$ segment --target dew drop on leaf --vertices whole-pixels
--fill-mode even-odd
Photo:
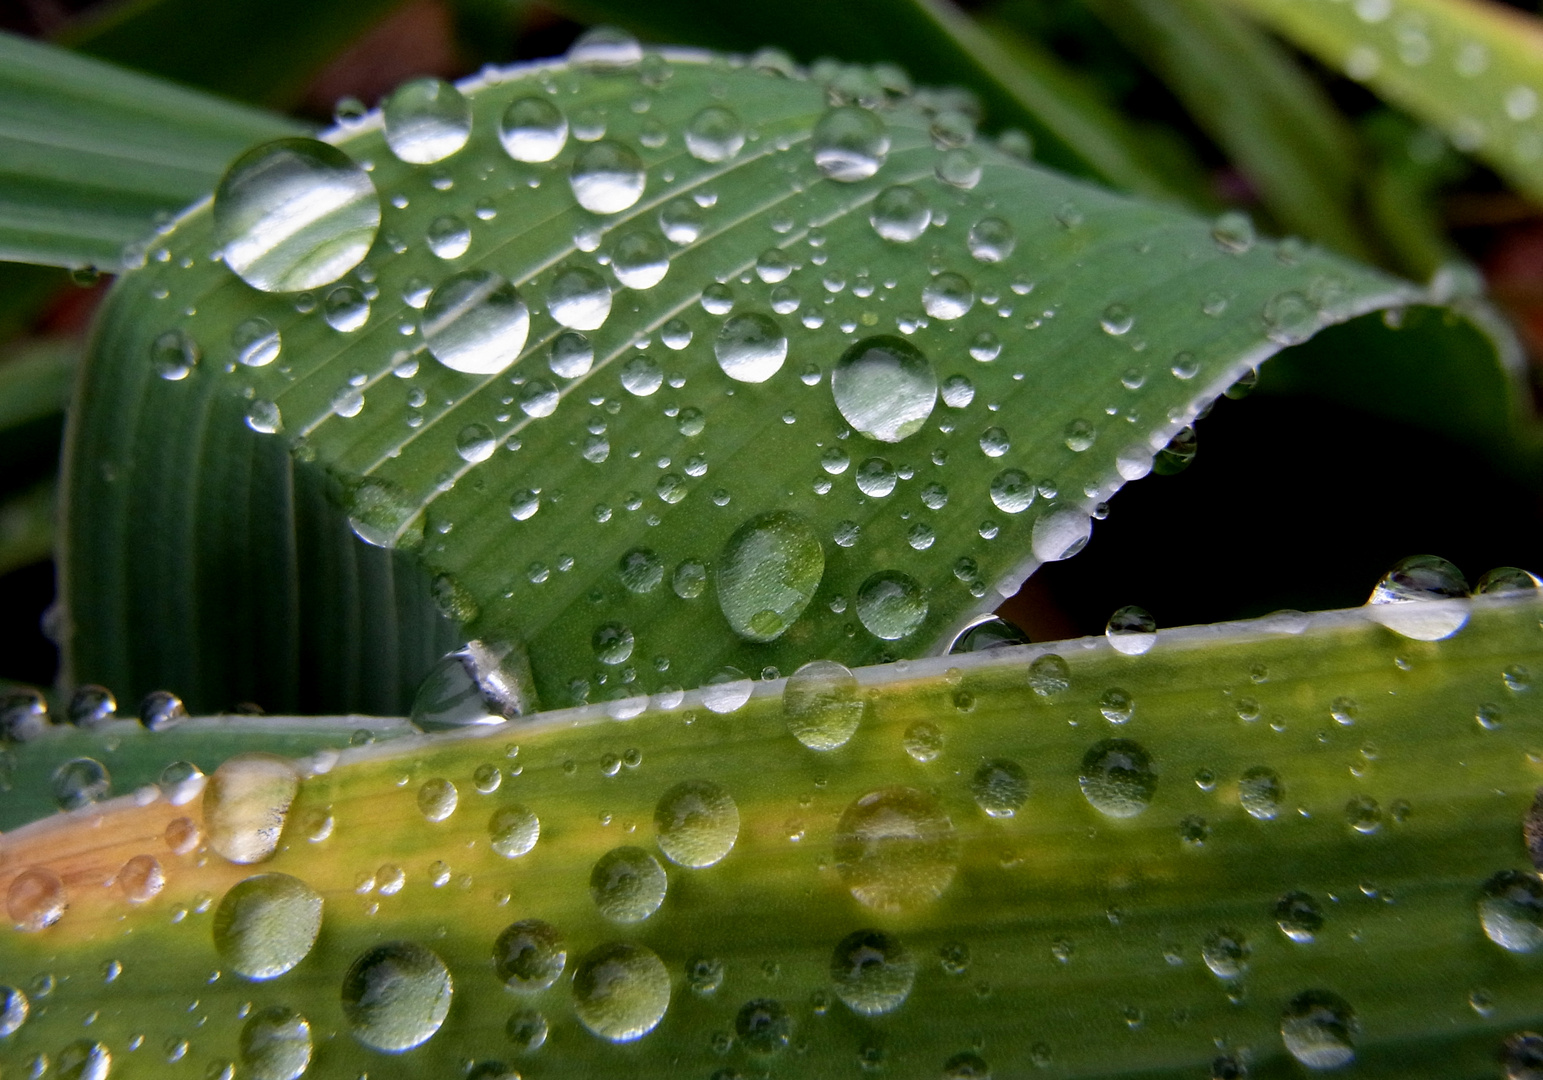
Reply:
[[[1151,764],[1150,756],[1140,744],[1126,739],[1108,739],[1095,744],[1084,757],[1078,782],[1086,799],[1098,811],[1112,818],[1128,818],[1142,813],[1150,804],[1157,787],[1157,775]]]
[[[738,382],[763,383],[780,370],[787,355],[788,340],[775,319],[763,313],[752,312],[731,317],[721,327],[714,341],[714,354],[724,373]]]
[[[638,847],[626,846],[613,849],[600,857],[591,870],[589,886],[590,894],[600,914],[610,921],[626,924],[641,922],[654,914],[663,903],[667,892],[668,880],[665,872],[653,855]]]
[[[291,970],[309,954],[316,941],[323,918],[323,897],[307,883],[287,874],[267,873],[246,878],[227,891],[213,912],[212,929],[214,945],[224,964],[232,971],[246,979],[261,981],[273,979]]]
[[[428,164],[440,161],[458,152],[468,142],[472,127],[471,105],[455,87],[439,79],[425,76],[400,84],[381,105],[385,140],[394,155],[403,162],[414,164]]]
[[[569,132],[567,120],[556,106],[542,97],[528,96],[511,101],[502,115],[499,130],[500,140],[506,152],[513,160],[529,163],[547,162],[556,157],[566,144]]]
[[[830,382],[833,398],[842,417],[859,433],[882,442],[897,443],[918,431],[932,413],[938,394],[937,375],[929,358],[906,339],[890,335],[881,335],[861,340],[845,350],[832,369]]]
[[[453,991],[452,979],[443,961],[434,952],[413,942],[398,941],[375,946],[357,957],[344,977],[341,990],[342,1009],[351,1034],[365,1046],[388,1053],[399,1053],[423,1044],[439,1030],[449,1012]]]
[[[617,942],[600,945],[576,963],[572,984],[574,1008],[581,1023],[596,1036],[611,1042],[630,1042],[645,1036],[656,1027],[668,1009],[670,997],[670,977],[662,961],[647,946]]]
[[[308,1070],[313,1051],[311,1028],[305,1017],[284,1006],[272,1005],[254,1012],[243,1026],[239,1041],[239,1054],[243,1075],[256,1080],[297,1080]]]
[[[671,862],[687,867],[698,868],[715,865],[727,855],[737,840],[740,824],[739,809],[727,791],[718,784],[705,780],[687,780],[673,786],[661,797],[655,808],[655,822],[660,849]]]
[[[912,787],[879,788],[858,798],[845,809],[838,823],[834,847],[837,869],[845,885],[860,903],[881,912],[899,912],[920,908],[938,899],[951,883],[958,868],[958,839],[952,822],[933,796]]]
[[[289,760],[272,754],[253,752],[238,755],[223,762],[207,780],[202,796],[203,829],[210,847],[219,855],[233,863],[248,864],[266,860],[275,853],[291,805],[297,793],[299,777]]]
[[[846,744],[855,733],[865,712],[865,703],[858,698],[858,682],[850,670],[835,661],[815,660],[802,666],[790,676],[784,686],[782,701],[783,713],[790,732],[805,746],[812,750],[825,751],[837,749]]]
[[[525,919],[514,923],[504,929],[495,941],[492,952],[495,972],[509,990],[524,992],[535,992],[547,989],[557,981],[566,966],[567,950],[555,927],[538,919]]]
[[[645,189],[646,177],[642,163],[634,150],[619,142],[602,139],[582,149],[575,157],[569,177],[570,186],[579,205],[592,213],[606,215],[626,210],[637,202]],[[594,327],[576,327],[589,330]]]
[[[783,511],[775,511],[748,519],[730,536],[718,561],[716,579],[719,606],[733,631],[749,641],[764,642],[777,639],[798,619],[812,598],[824,575],[825,559],[822,546],[806,521],[798,515]]]
[[[419,319],[428,352],[448,369],[468,374],[490,375],[500,373],[514,363],[523,348],[529,331],[529,310],[516,288],[501,276],[488,270],[472,269],[450,275],[433,290]]]
[[[854,182],[866,179],[876,174],[885,162],[890,144],[890,137],[882,118],[869,110],[853,106],[842,106],[828,110],[815,125],[811,140],[811,150],[816,167],[828,178],[842,182]]]

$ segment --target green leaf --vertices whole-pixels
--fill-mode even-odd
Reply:
[[[1349,4],[1325,0],[1234,0],[1240,8],[1318,59],[1363,83],[1384,98],[1445,132],[1458,149],[1475,154],[1523,191],[1535,197],[1543,196],[1543,113],[1539,112],[1538,88],[1543,82],[1543,29],[1535,17],[1506,6],[1470,0],[1372,0]]]
[[[980,23],[943,0],[862,0],[834,5],[805,0],[775,10],[683,0],[642,5],[604,0],[565,0],[556,6],[587,22],[611,22],[657,40],[748,51],[767,45],[782,47],[804,62],[834,55],[844,61],[897,63],[922,83],[963,85],[979,96],[992,128],[1019,126],[1034,138],[1037,158],[1047,166],[1149,196],[1205,201],[1197,169],[1175,166],[1147,152],[1138,135],[1120,115],[1081,86],[1071,68],[1037,43]]]
[[[280,109],[294,108],[319,70],[401,4],[403,0],[329,0],[323,2],[228,0],[212,5],[190,0],[134,0],[99,8],[90,16],[66,29],[59,41],[77,51],[234,98]]]
[[[45,560],[51,556],[54,537],[54,522],[56,498],[56,483],[50,478],[0,500],[0,575]]]
[[[68,402],[81,350],[81,343],[71,338],[43,338],[12,344],[0,364],[0,448],[11,432],[62,413]]]
[[[117,270],[125,247],[144,239],[153,225],[208,192],[231,156],[253,143],[300,131],[297,124],[13,35],[0,33],[0,260]]]
[[[1364,260],[1376,246],[1356,215],[1364,153],[1353,131],[1319,86],[1305,74],[1284,50],[1237,14],[1208,0],[1091,0],[1090,4],[1112,31],[1158,75],[1258,190],[1261,201],[1280,227]]]
[[[358,272],[301,297],[259,293],[206,256],[217,246],[206,206],[187,215],[165,239],[170,257],[123,277],[103,311],[72,436],[63,554],[70,679],[107,683],[128,697],[171,686],[198,709],[254,700],[271,709],[403,710],[437,650],[472,637],[525,652],[544,706],[645,695],[832,658],[852,666],[938,650],[1040,564],[1079,548],[1101,503],[1152,467],[1153,453],[1253,364],[1326,325],[1423,298],[1421,290],[1303,245],[1260,242],[1233,220],[1213,225],[1028,167],[987,143],[939,152],[917,102],[836,117],[886,126],[889,155],[874,177],[837,183],[811,161],[810,134],[828,108],[823,86],[678,52],[614,74],[541,64],[466,85],[475,119],[468,148],[433,166],[395,159],[373,120],[337,137],[351,155],[368,161],[386,213],[380,236]],[[532,313],[518,362],[489,376],[453,371],[423,347],[424,316],[403,301],[472,268],[510,278]],[[625,210],[597,215],[576,204],[569,173],[591,146],[572,139],[552,165],[511,162],[495,133],[506,107],[548,84],[575,126],[598,125],[647,165],[646,192]],[[832,375],[852,345],[885,334],[910,342],[944,392],[921,428],[897,443],[866,437],[832,394]],[[554,375],[554,289],[575,275],[605,282],[610,314],[588,337],[594,368]],[[730,161],[700,162],[681,140],[708,100],[732,109],[752,137]],[[764,383],[729,378],[729,338],[750,326],[777,328],[788,354]],[[932,212],[934,225],[910,244],[881,239],[869,217],[895,184]],[[260,317],[282,336],[280,360],[259,368],[237,363],[232,333]],[[670,256],[663,280],[622,289],[612,273],[641,246]],[[1480,318],[1476,352],[1511,349],[1504,330]],[[937,179],[969,170],[982,170],[973,188]],[[457,255],[443,241],[465,228],[470,248]],[[686,243],[681,217],[700,217],[701,235]],[[434,232],[449,258],[427,250]]]
[[[1191,1077],[1234,1072],[1281,1078],[1353,1058],[1355,1077],[1494,1076],[1511,1040],[1536,1027],[1539,886],[1523,835],[1535,840],[1540,603],[1515,596],[1298,616],[1162,632],[1145,655],[1123,655],[1099,638],[863,669],[825,704],[856,732],[841,748],[817,753],[793,738],[787,688],[768,683],[735,712],[715,713],[700,694],[617,725],[597,706],[488,730],[347,749],[341,721],[332,746],[288,766],[273,757],[230,761],[208,781],[168,785],[7,831],[0,883],[18,930],[3,931],[9,980],[31,998],[30,1018],[0,1044],[0,1068],[24,1073],[40,1053],[62,1069],[99,1043],[122,1077],[164,1074],[168,1054],[190,1069],[277,1075],[256,1034],[283,1008],[313,1079],[481,1075],[680,1077],[770,1071],[812,1076],[940,1075],[977,1055],[995,1075]],[[116,781],[244,727],[254,749],[275,736],[245,720],[198,721],[166,737],[120,722],[95,733],[51,731],[16,750],[19,775],[41,775],[89,746]],[[384,942],[420,962],[370,1009],[351,1007]],[[593,970],[621,942],[659,981],[649,994],[611,967],[614,1009],[596,1007]],[[1378,623],[1416,614],[1463,628],[1443,641],[1407,640]],[[1293,1023],[1313,1000],[1335,1002],[1341,1026]],[[87,794],[97,770],[77,759],[65,794]],[[508,949],[526,929],[552,951]],[[868,932],[866,960],[848,955],[856,932]]]

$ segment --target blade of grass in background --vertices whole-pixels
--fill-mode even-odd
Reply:
[[[749,52],[763,46],[779,46],[804,63],[829,55],[845,61],[896,63],[923,85],[962,85],[977,94],[985,107],[987,129],[1021,126],[1035,141],[1035,159],[1053,168],[1147,196],[1204,202],[1202,175],[1196,167],[1175,166],[1145,153],[1137,135],[1119,115],[1084,90],[1064,63],[1032,43],[1008,43],[944,0],[849,0],[835,4],[817,0],[786,0],[778,5],[713,3],[709,0],[662,0],[642,5],[625,0],[561,0],[553,6],[581,21],[615,23],[650,39]]]
[[[124,247],[142,239],[160,216],[170,216],[209,191],[230,159],[251,144],[302,130],[297,123],[9,34],[0,34],[0,259],[57,266],[114,269],[122,263]]]
[[[1231,0],[1285,38],[1419,118],[1442,129],[1458,149],[1475,154],[1532,197],[1543,200],[1543,27],[1536,18],[1503,5],[1473,0]]]

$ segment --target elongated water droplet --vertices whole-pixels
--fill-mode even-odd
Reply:
[[[830,381],[832,393],[839,412],[859,433],[882,442],[897,443],[918,431],[925,424],[936,403],[938,388],[937,375],[929,358],[906,339],[890,335],[881,335],[861,340],[845,350],[833,368]]]
[[[1031,546],[1035,557],[1043,562],[1063,560],[1071,557],[1081,551],[1091,537],[1091,518],[1077,506],[1053,503],[1035,520],[1031,534]]]
[[[853,182],[869,178],[879,171],[887,156],[890,144],[890,138],[883,120],[874,112],[854,106],[843,106],[828,110],[815,125],[811,140],[812,155],[817,168],[828,178],[842,182]]]
[[[427,164],[440,161],[458,152],[469,141],[472,125],[471,107],[465,97],[454,87],[440,79],[425,76],[400,84],[381,105],[385,139],[393,154],[402,161],[413,164]]]
[[[720,367],[733,380],[748,383],[763,383],[781,370],[788,351],[788,340],[774,318],[758,311],[730,317],[719,330],[714,342],[714,353]]]
[[[59,1055],[52,1071],[57,1080],[107,1080],[111,1070],[112,1056],[106,1045],[86,1038],[70,1043]]]
[[[363,260],[375,239],[381,221],[380,199],[368,174],[341,150],[313,139],[288,138],[264,144],[240,156],[226,171],[216,188],[213,207],[214,234],[225,264],[249,285],[266,292],[291,292],[321,287],[339,279]]]
[[[30,1003],[26,994],[20,989],[10,986],[0,985],[0,1038],[8,1037],[20,1029],[27,1020],[30,1013]]]
[[[866,706],[858,697],[858,681],[849,669],[834,661],[816,660],[802,666],[785,682],[782,703],[784,715],[790,732],[806,747],[820,751],[835,750],[845,745],[855,733],[863,717]]]
[[[560,153],[568,139],[569,127],[566,119],[560,110],[544,97],[529,96],[516,99],[504,110],[499,129],[500,141],[510,157],[520,162],[535,163],[550,161]]]
[[[596,1036],[614,1043],[634,1041],[651,1032],[664,1017],[670,1002],[670,979],[667,969],[657,955],[642,945],[618,942],[601,945],[582,958],[576,965],[572,985],[575,1012],[583,1025]]]
[[[950,886],[958,867],[958,839],[952,822],[933,796],[911,787],[887,787],[868,792],[848,806],[838,822],[834,848],[838,873],[855,898],[866,906],[885,913],[913,910],[935,901]]]
[[[291,805],[298,791],[298,776],[293,765],[286,759],[267,753],[247,753],[226,759],[207,780],[202,797],[204,828],[210,848],[232,863],[247,864],[264,861],[274,855]]]
[[[584,148],[575,157],[569,179],[570,185],[576,200],[584,209],[597,214],[613,214],[627,209],[636,203],[644,191],[646,176],[641,160],[632,149],[618,142],[603,139]],[[576,327],[587,330],[593,327]]]
[[[212,924],[213,943],[224,964],[237,974],[251,980],[271,980],[291,970],[309,954],[316,941],[323,918],[323,897],[307,883],[286,874],[268,873],[248,877],[227,891],[215,911]]]
[[[824,575],[825,559],[822,546],[806,521],[794,513],[776,511],[750,518],[731,535],[718,562],[716,581],[720,608],[734,631],[746,640],[764,642],[777,639],[796,621],[810,602]]]
[[[343,981],[341,991],[342,1011],[351,1032],[361,1044],[389,1053],[398,1053],[423,1044],[439,1030],[449,1012],[453,991],[451,975],[442,960],[431,950],[412,942],[399,941],[379,945],[361,954],[352,964]]]
[[[526,919],[514,923],[504,929],[494,943],[492,954],[496,973],[508,989],[523,992],[535,992],[547,989],[557,981],[566,966],[567,950],[558,932],[549,924],[537,919]]]
[[[740,823],[738,807],[727,791],[717,784],[704,780],[687,780],[673,786],[660,799],[654,812],[659,848],[670,861],[682,866],[697,868],[715,865],[727,855],[737,840]]]

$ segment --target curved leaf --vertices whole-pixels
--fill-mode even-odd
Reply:
[[[97,1042],[124,1078],[224,1069],[268,1076],[276,1046],[254,1037],[274,1008],[294,1011],[312,1079],[482,1075],[682,1077],[785,1071],[811,1076],[962,1074],[974,1054],[994,1075],[1297,1076],[1303,1064],[1353,1063],[1356,1077],[1492,1076],[1510,1038],[1536,1026],[1538,885],[1523,834],[1535,842],[1540,605],[1533,597],[1438,602],[1424,614],[1467,626],[1437,643],[1400,638],[1361,610],[1162,632],[1145,656],[1122,655],[1100,638],[860,670],[847,705],[862,717],[847,745],[821,754],[794,741],[778,683],[720,715],[699,694],[618,725],[596,706],[476,734],[413,738],[301,758],[293,803],[260,787],[233,801],[242,766],[230,765],[205,787],[153,789],[7,831],[0,880],[12,921],[41,929],[0,931],[5,980],[31,996],[31,1017],[0,1043],[0,1068],[23,1073],[43,1054],[61,1068]],[[192,721],[177,738],[115,724],[96,734],[54,731],[18,749],[23,773],[39,774],[92,744],[111,770],[179,756],[220,721]],[[374,948],[405,941],[421,978],[443,963],[442,994],[411,995],[415,978],[385,984],[374,1011],[348,1007]],[[232,920],[239,881],[274,873],[319,907],[320,935],[308,937],[254,904]],[[618,942],[657,959],[659,984],[638,1003],[617,967],[610,1010],[594,997],[594,967]],[[496,942],[509,926],[533,918],[551,926],[564,959],[544,969]],[[618,907],[616,858],[635,859],[663,894]],[[277,853],[252,865],[227,861],[233,843],[278,820]],[[677,814],[671,795],[682,781],[707,781],[706,795],[712,816]],[[1288,1022],[1315,1000],[1342,1010],[1317,1028]],[[539,818],[539,837],[503,830],[524,811]],[[1098,768],[1112,748],[1133,768],[1122,778]],[[864,930],[871,948],[850,957],[839,946]],[[1111,802],[1101,779],[1124,782],[1125,802]]]
[[[64,561],[72,678],[108,683],[127,696],[170,685],[200,708],[253,698],[268,707],[404,708],[443,626],[392,652],[393,631],[361,605],[384,602],[334,567],[392,565],[398,592],[384,603],[405,629],[423,624],[410,605],[432,592],[466,635],[524,646],[546,706],[695,686],[730,668],[750,676],[824,657],[854,665],[937,649],[1045,560],[1074,551],[1098,508],[1232,381],[1284,345],[1366,311],[1421,300],[1421,290],[1301,244],[1256,242],[1245,221],[1202,222],[1026,166],[988,143],[938,150],[956,120],[927,113],[927,98],[889,102],[879,113],[890,149],[877,175],[847,183],[825,177],[811,158],[811,132],[828,108],[826,88],[697,54],[665,53],[617,74],[554,64],[511,69],[465,85],[475,120],[468,148],[433,166],[409,165],[390,154],[375,118],[336,137],[352,156],[368,161],[387,216],[364,268],[303,298],[258,293],[214,261],[209,209],[195,208],[167,236],[165,253],[119,282],[96,333],[82,407],[72,422]],[[424,348],[420,313],[401,299],[471,267],[510,278],[532,312],[519,363],[490,377],[451,371]],[[588,145],[573,138],[551,165],[513,163],[498,144],[497,124],[509,102],[548,88],[576,130],[632,149],[647,166],[646,191],[624,210],[598,215],[577,206],[569,176]],[[866,437],[837,406],[831,377],[847,349],[878,334],[909,341],[943,389],[924,426],[895,444]],[[793,591],[742,610],[723,587],[748,525],[775,511],[798,517],[824,563],[801,615]],[[594,367],[569,379],[553,374],[553,288],[575,267],[605,285],[611,313],[589,336]],[[787,358],[764,383],[730,379],[718,353],[746,315],[786,336]],[[732,110],[748,139],[730,161],[699,161],[681,136],[709,103]],[[896,184],[931,215],[931,226],[910,243],[881,239],[870,220]],[[282,334],[281,361],[262,368],[236,364],[231,333],[256,315]],[[198,344],[205,359],[182,381],[159,378],[151,353],[171,330]],[[613,273],[635,241],[668,252],[665,277],[624,289]],[[331,662],[333,642],[366,641],[367,676]],[[426,236],[465,228],[469,247],[435,256]],[[699,217],[701,234],[667,245],[660,222]],[[347,536],[349,514],[362,533],[398,546],[394,562]],[[367,323],[333,317],[325,309],[369,294]]]

